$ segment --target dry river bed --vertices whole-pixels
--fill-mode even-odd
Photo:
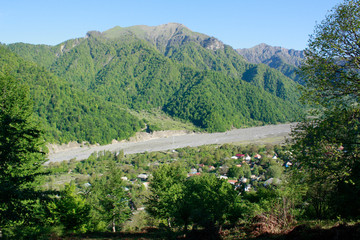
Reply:
[[[194,133],[178,135],[178,134],[159,135],[153,134],[148,134],[147,140],[128,141],[114,142],[111,144],[101,146],[97,145],[89,145],[91,146],[81,145],[71,146],[59,148],[49,146],[50,152],[48,156],[49,161],[46,163],[55,162],[59,162],[72,159],[81,160],[86,159],[94,152],[106,151],[117,152],[123,150],[125,154],[129,154],[145,152],[162,151],[186,147],[193,147],[212,144],[220,144],[242,142],[256,142],[262,139],[288,136],[294,123],[290,124],[268,125],[265,126],[231,130],[223,133]]]

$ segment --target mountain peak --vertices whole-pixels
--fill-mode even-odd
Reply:
[[[156,26],[138,25],[124,28],[117,26],[102,33],[102,36],[113,39],[120,38],[126,35],[132,35],[140,39],[146,40],[152,44],[158,49],[162,52],[165,52],[168,47],[173,46],[178,46],[188,42],[195,42],[207,49],[213,50],[222,49],[224,48],[224,44],[216,38],[200,33],[194,32],[184,25],[179,23],[169,23]]]
[[[283,47],[276,46],[272,46],[264,43],[262,43],[250,48],[246,49],[246,48],[236,50],[237,52],[250,62],[255,63],[264,63],[266,64],[269,60],[270,59],[274,57],[280,58],[286,63],[298,67],[304,57],[304,53],[305,52],[296,50],[283,48]]]

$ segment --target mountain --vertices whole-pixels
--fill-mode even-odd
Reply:
[[[252,63],[261,64],[259,63],[265,64],[272,68],[276,69],[283,73],[286,76],[298,82],[302,83],[301,79],[296,75],[296,70],[301,64],[304,59],[304,51],[283,48],[281,47],[274,47],[263,43],[247,49],[246,48],[242,49],[236,49],[236,51],[248,61]]]
[[[21,43],[11,44],[6,46],[15,56],[38,66],[52,76],[56,76],[56,81],[66,84],[79,94],[86,95],[99,99],[99,106],[108,106],[117,107],[125,112],[159,109],[172,117],[188,121],[209,132],[224,131],[234,127],[240,127],[289,121],[295,121],[302,109],[297,100],[299,96],[298,84],[278,71],[262,64],[249,63],[232,48],[212,37],[199,33],[193,32],[182,24],[171,23],[153,27],[145,26],[136,26],[124,28],[116,27],[103,32],[91,31],[83,38],[71,39],[55,46],[35,45]],[[131,118],[124,118],[123,124],[130,124]],[[28,85],[37,84],[29,80]],[[74,119],[78,117],[79,113],[74,113]],[[118,116],[116,111],[110,115]],[[72,126],[72,119],[67,123]],[[47,119],[45,111],[43,117]],[[37,104],[42,105],[39,99]],[[89,107],[93,104],[88,101]]]
[[[47,141],[52,142],[87,141],[91,143],[108,143],[115,139],[123,139],[128,138],[143,127],[144,123],[130,114],[122,108],[112,103],[106,101],[92,93],[87,93],[75,88],[70,84],[42,67],[17,56],[4,47],[0,45],[0,76],[9,75],[17,79],[19,83],[29,88],[34,104],[33,108],[38,121],[41,122]]]

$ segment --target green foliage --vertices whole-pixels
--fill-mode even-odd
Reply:
[[[82,196],[76,193],[75,185],[65,185],[65,189],[61,192],[60,197],[49,203],[47,207],[49,211],[50,216],[49,220],[50,224],[56,225],[60,225],[64,226],[65,231],[70,232],[86,232],[87,229],[86,226],[89,220],[90,207]]]
[[[38,114],[49,123],[52,136],[61,143],[72,140],[108,143],[113,139],[125,139],[140,129],[141,123],[135,118],[123,110],[129,108],[136,111],[159,109],[172,116],[194,124],[208,132],[225,131],[230,129],[266,123],[275,123],[296,120],[299,114],[298,93],[295,83],[280,73],[264,65],[247,64],[231,47],[219,43],[221,47],[216,50],[211,50],[212,43],[217,43],[216,39],[192,32],[184,27],[179,34],[189,37],[187,41],[172,40],[167,43],[163,37],[148,38],[147,28],[139,28],[123,29],[116,28],[104,33],[90,32],[87,38],[70,40],[53,47],[14,44],[9,46],[10,49],[28,60],[34,61],[56,75],[66,83],[60,84],[61,93],[66,90],[66,94],[53,96],[49,105],[50,96],[35,101],[39,106]],[[150,130],[158,129],[156,125],[150,124]]]
[[[282,174],[284,170],[281,164],[280,164],[275,161],[271,161],[270,164],[270,165],[266,173],[266,178],[281,178]]]
[[[359,94],[359,58],[359,46],[357,38],[360,30],[360,2],[356,0],[348,0],[333,9],[322,23],[316,26],[314,34],[309,41],[309,47],[305,53],[307,57],[305,64],[300,70],[306,81],[306,85],[304,97],[309,103],[321,107],[312,113],[316,116],[305,120],[293,130],[293,152],[304,181],[309,185],[307,200],[311,203],[308,211],[310,217],[321,218],[334,218],[338,216],[356,219],[359,215],[359,203],[355,200],[359,195],[359,139],[360,135],[359,128],[360,123]]]
[[[287,104],[286,101],[276,97],[265,91],[242,81],[227,77],[222,74],[210,71],[199,72],[189,68],[182,69],[183,83],[180,89],[174,96],[172,100],[163,109],[171,115],[184,119],[189,119],[196,125],[206,129],[211,132],[228,130],[233,126],[238,128],[244,126],[252,125],[258,122],[276,123],[296,119],[295,113],[297,108],[296,106]]]
[[[92,218],[91,223],[93,230],[102,231],[106,231],[109,225],[111,227],[113,232],[116,232],[116,227],[118,227],[127,220],[129,219],[131,212],[128,195],[125,190],[125,186],[123,181],[121,178],[121,173],[118,168],[116,168],[114,164],[111,164],[107,173],[91,182],[91,185],[87,191],[89,192],[87,198],[90,203],[92,207],[91,214]]]
[[[183,198],[183,191],[184,186],[183,183],[185,180],[186,175],[182,168],[176,165],[163,164],[157,171],[153,172],[153,177],[150,185],[151,193],[146,204],[147,206],[146,211],[152,216],[156,218],[163,219],[168,221],[168,225],[171,226],[171,221],[172,223],[174,217],[179,210],[179,206],[178,201]]]
[[[295,144],[293,146],[296,161],[300,164],[309,183],[315,190],[309,193],[309,201],[313,202],[316,214],[312,214],[318,218],[329,217],[335,217],[334,213],[344,216],[357,216],[357,203],[353,198],[359,194],[359,189],[358,185],[360,180],[358,173],[359,162],[357,157],[359,153],[359,126],[360,112],[358,108],[345,110],[336,110],[331,112],[327,112],[323,118],[303,122],[298,126],[294,135]]]
[[[306,86],[304,90],[304,98],[314,104],[320,104],[325,107],[348,102],[359,102],[359,75],[360,61],[358,36],[360,27],[360,22],[359,17],[360,13],[359,0],[346,0],[344,3],[339,5],[332,10],[321,23],[316,26],[314,33],[309,40],[309,46],[305,52],[306,59],[305,64],[301,67],[300,72],[305,80]]]
[[[215,175],[206,174],[191,178],[185,181],[185,176],[178,168],[170,165],[162,165],[154,174],[150,187],[151,194],[147,202],[147,206],[146,210],[153,216],[160,219],[164,219],[168,221],[168,226],[171,227],[172,222],[179,224],[186,230],[189,224],[201,226],[213,232],[217,232],[231,214],[237,194],[232,185],[223,180],[218,179]]]
[[[0,178],[0,229],[6,229],[7,234],[21,224],[26,228],[32,226],[37,216],[36,211],[39,207],[38,200],[46,201],[48,193],[39,191],[38,187],[37,177],[44,174],[42,165],[45,161],[45,147],[41,129],[33,117],[32,104],[27,86],[18,83],[13,77],[0,73]]]
[[[238,194],[234,189],[232,185],[212,174],[204,174],[204,175],[192,177],[185,182],[186,190],[185,197],[185,201],[189,206],[191,223],[201,226],[210,231],[217,232],[222,226],[232,213],[233,207]]]
[[[34,103],[34,110],[38,117],[37,121],[43,122],[46,139],[51,142],[58,142],[60,143],[72,141],[87,141],[91,143],[109,143],[114,139],[125,139],[131,136],[143,126],[141,122],[125,110],[114,104],[107,102],[96,96],[78,89],[50,73],[46,70],[31,63],[25,61],[18,57],[2,46],[0,46],[0,61],[2,65],[0,72],[12,74],[21,83],[26,83],[30,89],[30,95]]]

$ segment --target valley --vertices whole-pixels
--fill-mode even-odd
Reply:
[[[46,163],[66,161],[72,159],[81,160],[86,159],[94,152],[108,151],[115,152],[124,151],[124,154],[130,154],[146,152],[160,151],[188,147],[195,147],[203,145],[233,143],[247,143],[260,141],[264,141],[268,138],[272,138],[272,143],[283,142],[290,132],[292,124],[281,124],[277,125],[271,125],[241,129],[232,130],[222,133],[187,133],[184,131],[168,131],[171,133],[166,135],[166,131],[161,134],[148,134],[144,133],[142,138],[137,140],[123,141],[101,146],[97,145],[79,145],[76,147],[69,147],[50,153],[48,157],[49,161]],[[50,151],[53,149],[49,146]]]
[[[250,48],[234,48],[217,38],[214,26],[207,20],[213,35],[197,32],[180,23],[170,22],[155,26],[140,25],[121,27],[86,29],[75,38],[62,40],[51,45],[16,42],[0,44],[0,239],[207,239],[220,240],[247,239],[359,239],[360,221],[360,103],[360,44],[360,0],[344,0],[344,4],[337,5],[315,29],[306,49],[298,50],[262,43]],[[267,29],[273,32],[275,11],[260,25],[271,24]],[[252,36],[255,29],[241,32],[241,40]],[[125,6],[122,2],[115,15],[123,16]],[[262,14],[258,5],[250,21]],[[100,15],[86,14],[92,19],[101,20]],[[256,28],[262,37],[269,34]],[[243,22],[229,33],[235,34]],[[291,25],[292,30],[301,31],[297,25]],[[238,8],[236,18],[242,15]],[[291,35],[289,27],[285,33]],[[87,12],[84,7],[79,13]]]

